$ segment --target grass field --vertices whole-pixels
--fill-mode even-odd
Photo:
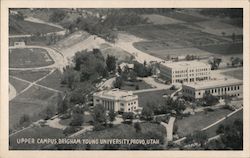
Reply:
[[[216,131],[221,124],[225,125],[223,126],[229,125],[233,125],[231,124],[235,121],[234,120],[238,119],[243,120],[243,110],[241,110],[239,111],[223,121],[210,128],[205,131],[207,133],[208,137],[212,137],[216,135],[217,135],[216,132]]]
[[[32,87],[9,102],[9,124],[10,128],[15,128],[19,121],[20,117],[24,114],[30,115],[33,121],[40,119],[39,113],[44,109],[49,106],[56,106],[57,97],[56,99],[57,94],[54,93],[43,88],[39,88],[39,87],[34,86]]]
[[[53,64],[54,62],[46,50],[38,48],[21,48],[17,49],[10,49],[9,52],[9,67],[12,68],[23,68],[38,67],[47,66]]]
[[[65,86],[64,88],[61,84],[61,79],[62,75],[60,71],[59,70],[55,70],[54,72],[42,80],[38,82],[38,84],[51,88],[58,90],[63,91],[67,88]]]
[[[47,70],[34,70],[20,71],[10,70],[9,73],[10,75],[23,79],[28,81],[33,82],[41,78],[50,72]]]
[[[142,89],[146,89],[153,88],[151,86],[144,81],[139,81],[137,82],[124,82],[121,88],[123,90],[136,90],[136,85],[140,86],[138,87],[140,88],[138,90]]]
[[[159,91],[145,92],[140,93],[136,93],[134,94],[138,95],[139,106],[143,107],[147,105],[147,103],[154,103],[159,105],[163,105],[164,104],[164,100],[163,95],[168,94],[170,94],[174,91],[172,90],[157,90]]]
[[[243,43],[235,43],[233,44],[226,44],[216,45],[202,46],[198,46],[196,47],[202,50],[216,54],[223,55],[241,54],[243,54]]]
[[[35,139],[35,143],[38,139],[52,139],[61,138],[65,138],[65,135],[64,135],[62,130],[57,129],[46,126],[42,127],[34,127],[27,129],[12,136],[9,139],[10,150],[37,150],[49,144],[40,144],[36,143],[32,144],[19,144],[17,143],[17,139],[24,138],[33,138]]]
[[[149,23],[156,24],[156,25],[161,24],[172,24],[179,23],[183,23],[183,21],[178,20],[168,17],[162,15],[154,14],[146,14],[141,16],[144,18],[147,18]]]
[[[11,35],[28,34],[34,34],[39,33],[43,34],[48,33],[61,31],[62,29],[48,25],[39,23],[29,22],[31,21],[17,20],[15,19],[10,17],[9,22],[10,23],[9,28],[9,34]]]
[[[228,76],[238,79],[243,80],[243,71],[241,68],[240,70],[236,70],[228,71],[221,74],[223,74],[227,76]]]
[[[177,12],[171,12],[165,16],[170,17],[171,17],[171,18],[187,22],[192,22],[190,23],[197,22],[207,20],[207,19],[200,17],[196,16],[183,13]]]
[[[232,111],[225,109],[217,109],[217,110],[210,112],[204,113],[206,112],[201,112],[194,114],[196,115],[191,115],[180,120],[178,118],[175,123],[178,127],[178,132],[177,130],[178,135],[182,137],[192,133],[193,132],[197,130],[200,130],[215,122],[224,117],[228,114],[232,112]]]
[[[126,139],[135,139],[139,137],[140,133],[136,133],[135,128],[131,125],[126,124],[122,124],[112,128],[108,128],[104,130],[100,131],[96,131],[88,132],[82,135],[78,136],[78,138],[85,139]],[[152,132],[156,133],[156,132],[161,134],[164,135],[166,134],[165,128],[161,125],[153,123],[141,123],[141,133],[145,133]],[[99,144],[97,145],[91,145],[91,149],[102,149],[103,147],[103,145],[99,145]]]
[[[11,77],[9,77],[9,81],[12,86],[16,89],[17,93],[21,92],[22,90],[26,88],[29,84],[25,82],[15,79]]]

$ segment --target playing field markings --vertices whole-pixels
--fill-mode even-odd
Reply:
[[[56,69],[51,70],[48,74],[47,74],[39,79],[33,82],[28,81],[17,77],[13,76],[10,75],[10,77],[24,82],[29,83],[29,86],[28,86],[16,95],[16,97],[23,93],[33,86],[35,85],[36,86],[41,87],[54,92],[58,93],[62,93],[61,91],[51,88],[38,84],[36,83],[44,79],[53,73]]]

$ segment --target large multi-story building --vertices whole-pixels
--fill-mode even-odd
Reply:
[[[111,89],[113,90],[106,90],[94,93],[93,96],[93,100],[94,106],[100,104],[104,106],[106,110],[113,110],[116,112],[120,111],[123,112],[132,112],[138,109],[138,96],[133,94],[132,91],[128,91],[116,89]]]
[[[237,97],[241,98],[243,94],[243,82],[242,80],[234,79],[223,79],[219,80],[212,80],[204,82],[196,82],[187,84],[183,84],[182,89],[183,96],[193,99],[202,99],[205,93],[209,93],[215,96],[223,96],[227,95],[228,96]]]
[[[199,81],[210,80],[211,70],[211,66],[208,64],[202,62],[196,61],[181,61],[179,62],[175,62],[161,63],[159,67],[160,71],[160,76],[169,81],[172,83],[184,83],[195,82]]]

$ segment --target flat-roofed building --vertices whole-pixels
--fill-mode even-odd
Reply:
[[[161,63],[159,67],[160,71],[160,76],[161,76],[165,79],[170,81],[172,83],[184,83],[195,82],[199,81],[210,80],[211,70],[211,66],[208,64],[198,61],[182,61],[178,62],[173,62]]]
[[[132,112],[138,109],[138,96],[133,94],[132,91],[128,91],[116,89],[111,89],[113,90],[106,90],[94,93],[93,96],[93,100],[94,106],[100,104],[104,106],[106,110],[114,110],[115,112],[119,111],[124,112]]]
[[[198,99],[203,98],[203,97],[205,93],[209,93],[213,95],[214,96],[225,96],[225,95],[242,98],[243,92],[243,82],[242,80],[234,79],[224,79],[220,80],[212,80],[204,82],[197,82],[193,83],[185,84],[182,85],[182,90],[183,96],[193,99]]]

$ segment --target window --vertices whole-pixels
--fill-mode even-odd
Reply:
[[[201,95],[200,91],[198,94],[199,95]]]
[[[238,91],[240,89],[239,85],[238,87]]]
[[[96,102],[99,102],[101,100],[97,99],[96,98]]]
[[[133,108],[136,109],[136,106]]]
[[[128,111],[130,111],[130,108],[128,108]]]
[[[136,101],[133,103],[136,104]]]

